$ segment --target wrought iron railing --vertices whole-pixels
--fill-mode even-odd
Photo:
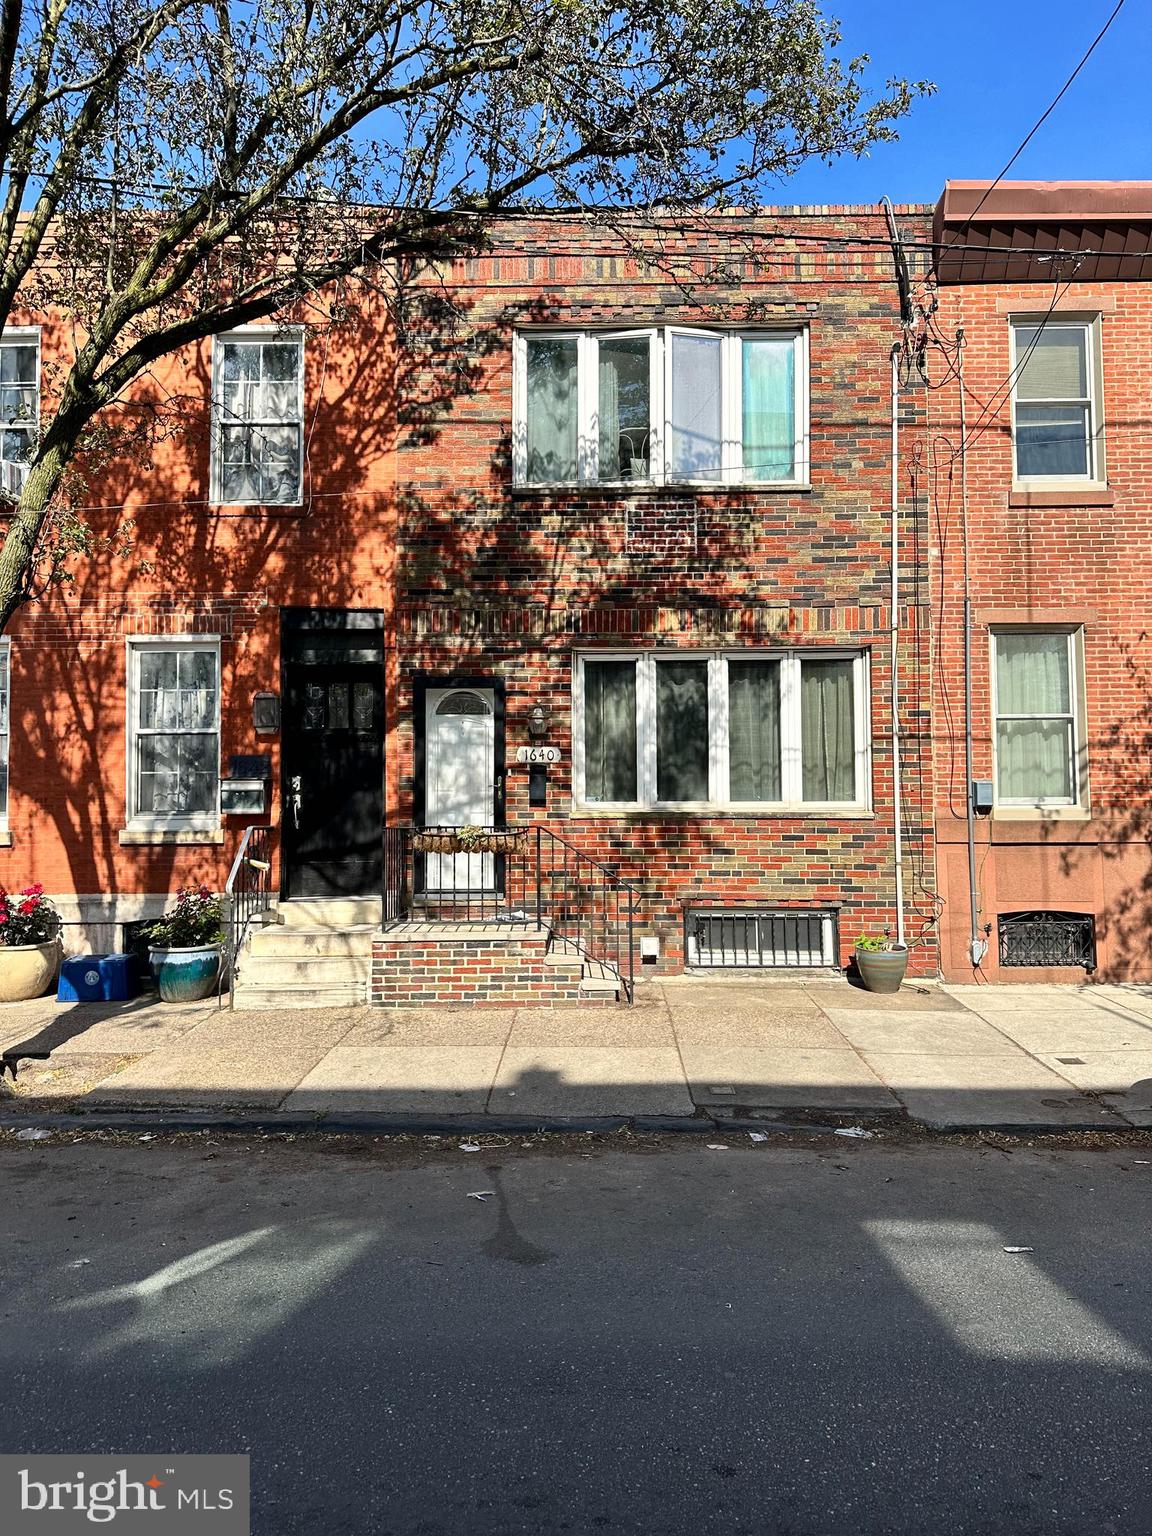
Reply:
[[[383,921],[386,926],[415,917],[470,922],[526,922],[550,932],[553,942],[570,945],[582,958],[613,973],[628,1002],[633,1001],[635,976],[634,937],[638,898],[635,889],[609,868],[546,827],[481,828],[388,826],[384,833]]]
[[[225,886],[229,922],[226,961],[230,1009],[234,1007],[235,979],[238,956],[253,918],[260,912],[269,909],[271,894],[270,826],[248,826],[245,831]]]
[[[1091,974],[1096,968],[1094,921],[1092,914],[1035,910],[1001,914],[998,919],[999,960],[1002,967],[1082,967]]]

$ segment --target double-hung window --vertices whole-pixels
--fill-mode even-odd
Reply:
[[[866,809],[870,796],[866,657],[859,653],[817,652],[764,653],[763,652],[584,654],[576,656],[574,714],[574,774],[576,803],[619,808],[720,806],[728,809],[839,807]]]
[[[264,327],[215,337],[213,361],[214,380],[212,501],[231,504],[298,504],[301,499],[303,472],[303,334]]]
[[[12,496],[20,495],[35,444],[39,418],[39,333],[35,330],[5,330],[0,339],[0,489]]]
[[[1097,324],[1090,320],[1048,320],[1044,321],[1020,320],[1012,322],[1014,475],[1018,482],[1064,480],[1103,481]]]
[[[129,814],[131,821],[141,826],[214,827],[219,819],[220,712],[219,707],[219,646],[215,640],[129,641]]]
[[[518,484],[749,483],[803,484],[808,475],[806,334],[801,330],[729,331],[665,327],[618,331],[530,331],[516,335],[514,366],[514,475]]]
[[[1078,701],[1078,631],[1006,630],[992,634],[997,802],[1009,806],[1069,806],[1081,802],[1080,729]]]

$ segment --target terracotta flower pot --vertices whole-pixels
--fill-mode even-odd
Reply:
[[[0,946],[0,1002],[15,1002],[33,999],[45,994],[55,980],[61,957],[61,946],[57,939],[36,945]]]
[[[906,946],[893,945],[885,950],[871,950],[855,949],[855,956],[858,969],[866,989],[874,993],[894,993],[898,991],[906,973],[908,961],[908,951]]]
[[[149,952],[150,966],[162,1000],[173,1002],[197,1001],[206,999],[213,994],[218,979],[221,962],[221,945],[214,944],[191,947],[152,948]]]

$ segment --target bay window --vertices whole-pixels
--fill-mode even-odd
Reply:
[[[303,335],[264,327],[215,337],[213,357],[214,378],[212,460],[212,501],[229,504],[299,504],[303,479]]]
[[[219,649],[216,640],[129,641],[129,820],[139,825],[214,826],[219,820]]]
[[[576,657],[574,688],[574,793],[577,804],[631,808],[670,806],[744,808],[867,807],[869,802],[867,660],[861,653],[779,652],[586,653]]]
[[[644,330],[522,332],[515,337],[513,452],[515,481],[527,485],[673,483],[705,484],[804,483],[808,474],[805,332],[798,330],[727,331],[663,326]]]
[[[993,634],[993,695],[995,722],[996,802],[1016,806],[1071,806],[1081,802],[1080,742],[1082,733],[1078,695],[1078,631],[1004,630]]]

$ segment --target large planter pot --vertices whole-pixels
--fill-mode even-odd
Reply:
[[[855,957],[860,975],[866,989],[874,993],[896,993],[902,984],[907,969],[908,953],[907,946],[894,946],[884,950],[855,950]]]
[[[463,839],[455,832],[419,832],[414,834],[412,846],[415,853],[455,854],[460,853],[507,853],[517,851],[522,843],[524,834],[521,829],[485,831],[469,839]]]
[[[59,966],[61,948],[58,940],[54,939],[40,945],[0,946],[0,1002],[16,1002],[30,1000],[44,995],[54,982]]]
[[[191,947],[151,948],[149,952],[150,967],[162,1000],[170,1002],[183,1002],[203,1000],[211,996],[215,990],[220,971],[221,949],[219,944]]]

